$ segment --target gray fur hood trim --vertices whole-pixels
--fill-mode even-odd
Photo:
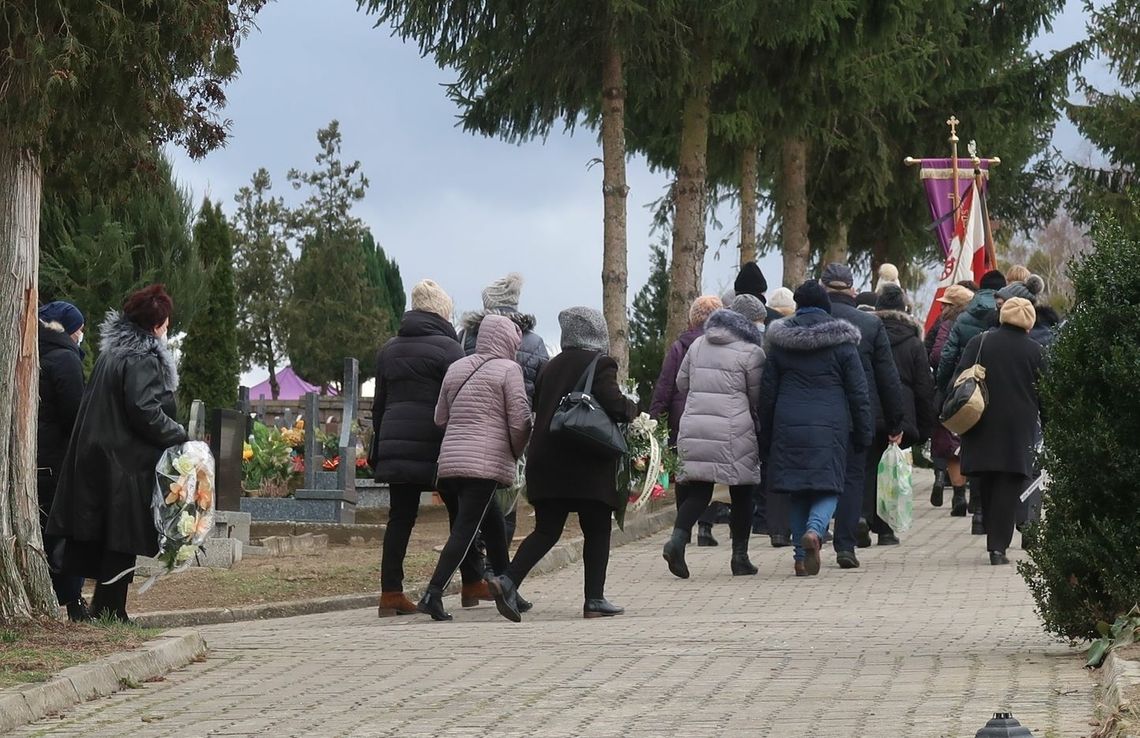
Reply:
[[[460,320],[461,328],[469,332],[476,331],[484,318],[488,315],[503,315],[511,319],[524,333],[533,331],[537,323],[536,316],[507,309],[493,309],[467,312],[463,314]]]
[[[874,314],[884,321],[892,321],[905,324],[913,328],[916,334],[919,338],[923,338],[923,328],[914,317],[907,313],[901,311],[889,310],[879,310]]]
[[[767,338],[774,346],[793,351],[814,351],[848,343],[858,345],[861,340],[861,333],[854,325],[845,320],[833,318],[828,320],[801,325],[792,320],[786,319],[773,322],[767,329]]]
[[[100,351],[109,355],[136,356],[154,355],[158,358],[162,366],[167,388],[173,391],[178,388],[179,380],[176,362],[168,347],[155,336],[145,332],[116,310],[110,310],[100,328]]]
[[[725,344],[738,340],[748,342],[759,346],[763,346],[763,335],[757,326],[735,311],[723,308],[715,311],[711,314],[705,325],[705,337],[708,342],[716,344]]]

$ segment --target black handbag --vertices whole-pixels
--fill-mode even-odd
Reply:
[[[623,433],[591,394],[597,364],[602,355],[599,353],[590,364],[574,390],[562,398],[551,420],[550,434],[572,441],[583,449],[605,458],[616,458],[628,453],[628,447]]]

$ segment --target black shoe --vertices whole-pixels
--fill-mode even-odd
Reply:
[[[663,548],[663,557],[666,561],[670,572],[679,578],[685,579],[689,578],[690,574],[684,558],[686,542],[688,537],[688,532],[682,529],[674,528],[671,536]]]
[[[883,533],[877,535],[877,542],[879,546],[885,546],[900,545],[900,539],[892,533]]]
[[[712,524],[706,523],[698,523],[698,528],[697,543],[698,547],[709,547],[719,545],[717,540],[713,537],[712,530]]]
[[[836,557],[837,562],[841,569],[852,569],[859,568],[860,564],[854,551],[838,551]]]
[[[953,494],[950,515],[956,517],[963,517],[967,515],[968,509],[968,505],[966,495],[966,488],[964,487],[953,487]]]
[[[442,589],[430,585],[417,605],[417,611],[421,613],[430,615],[433,620],[438,621],[448,621],[452,620],[452,616],[444,610],[442,599]]]
[[[516,588],[515,595],[515,601],[518,612],[524,614],[530,611],[533,607],[533,603],[523,598]]]
[[[869,548],[872,544],[870,534],[870,528],[868,523],[865,519],[860,518],[857,525],[856,532],[856,546],[859,548]]]
[[[66,609],[69,621],[74,622],[86,622],[92,619],[87,603],[82,596],[76,600],[66,604]]]
[[[603,598],[601,599],[590,599],[585,601],[583,609],[583,616],[588,619],[602,617],[610,617],[623,614],[625,609],[616,605]]]
[[[792,542],[790,536],[783,534],[772,534],[770,537],[770,543],[772,548],[780,548],[792,546]]]
[[[497,609],[503,617],[516,623],[522,621],[517,601],[517,592],[514,584],[507,576],[496,576],[488,580],[488,587],[494,596]]]
[[[748,539],[740,541],[734,539],[732,542],[732,555],[730,561],[730,569],[733,576],[754,575],[758,573],[757,567],[753,565],[748,556]]]
[[[942,507],[944,499],[944,492],[945,484],[942,472],[935,472],[935,481],[931,493],[930,501],[932,506],[937,507]]]
[[[995,566],[1009,564],[1009,559],[1004,551],[989,551],[990,564]]]
[[[980,512],[974,512],[972,520],[971,533],[974,535],[985,535],[986,533],[983,514]]]

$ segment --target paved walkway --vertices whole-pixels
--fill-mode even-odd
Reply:
[[[16,735],[201,736],[210,735],[335,736],[669,736],[972,737],[995,709],[1009,709],[1038,736],[1088,736],[1094,707],[1093,680],[1082,671],[1079,655],[1043,635],[1026,588],[1013,567],[989,567],[981,538],[969,536],[969,522],[930,508],[920,493],[915,526],[900,547],[864,550],[861,570],[840,571],[829,555],[818,579],[794,579],[789,549],[774,550],[754,538],[753,558],[762,571],[757,577],[730,577],[727,540],[717,549],[690,547],[691,580],[680,581],[668,574],[659,553],[664,534],[614,551],[608,593],[629,612],[612,620],[582,620],[580,566],[526,582],[523,592],[537,604],[521,625],[502,620],[491,605],[463,612],[452,597],[453,623],[433,623],[425,616],[379,620],[368,610],[203,628],[212,649],[209,659],[152,684],[76,708],[64,718],[29,726]]]

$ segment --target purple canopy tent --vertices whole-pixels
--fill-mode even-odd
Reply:
[[[320,393],[320,387],[311,384],[297,376],[290,366],[277,372],[277,379],[279,386],[279,400],[300,400],[309,392]],[[261,399],[272,399],[272,392],[268,377],[266,380],[250,388],[249,395],[250,399],[255,401]],[[326,394],[336,396],[335,390],[329,389]]]

